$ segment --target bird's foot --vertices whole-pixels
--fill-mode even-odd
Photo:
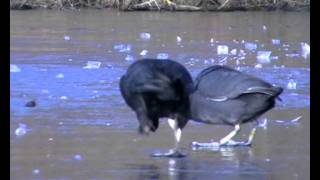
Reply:
[[[226,142],[222,144],[223,143],[216,142],[204,143],[194,142],[196,141],[192,142],[192,144],[193,148],[198,149],[217,149],[221,147],[226,147],[226,146],[230,147],[241,146],[251,146],[252,142],[253,141],[238,141],[230,140]]]
[[[225,143],[223,144],[220,144],[220,146],[226,146],[230,147],[241,146],[251,146],[252,142],[250,141],[238,141],[230,140]]]
[[[175,149],[171,149],[169,152],[165,153],[154,153],[150,155],[153,157],[162,157],[175,158],[179,158],[186,157],[186,154],[179,151]]]

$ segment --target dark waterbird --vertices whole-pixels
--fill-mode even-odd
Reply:
[[[194,82],[195,89],[190,98],[192,119],[199,122],[211,124],[224,124],[234,126],[234,130],[218,142],[204,143],[192,142],[193,146],[198,147],[210,147],[228,145],[226,146],[250,145],[254,136],[256,128],[253,128],[247,141],[241,142],[232,141],[232,139],[240,130],[240,124],[256,120],[261,115],[275,106],[275,101],[284,89],[272,85],[265,81],[260,79],[225,66],[216,65],[205,69],[199,73]]]
[[[157,130],[159,123],[159,118],[165,117],[169,118],[168,122],[170,126],[174,131],[175,139],[176,143],[175,148],[166,153],[160,154],[162,153],[153,154],[153,156],[178,157],[185,156],[178,151],[178,146],[181,136],[181,132],[187,123],[190,116],[190,107],[189,96],[193,87],[193,82],[191,76],[185,67],[175,61],[169,60],[143,59],[135,62],[129,67],[125,75],[122,76],[120,80],[120,88],[122,96],[129,107],[135,112],[140,125],[139,126],[139,132],[142,134],[147,134],[150,132],[154,132]]]

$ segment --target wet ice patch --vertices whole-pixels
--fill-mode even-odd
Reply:
[[[101,62],[97,61],[88,61],[86,65],[87,66],[82,67],[85,69],[99,69],[101,65]]]
[[[143,32],[139,34],[140,39],[145,40],[150,40],[151,38],[151,34],[146,32]]]
[[[17,65],[11,64],[10,65],[10,72],[21,72],[21,70]]]
[[[229,51],[229,47],[225,45],[218,45],[217,48],[217,54],[220,55],[228,55]]]
[[[264,64],[270,63],[271,62],[270,57],[270,56],[272,52],[270,51],[259,51],[258,50],[257,55],[256,57],[258,62]]]
[[[157,59],[168,59],[169,57],[170,56],[166,53],[158,53],[157,55]]]
[[[26,131],[27,125],[25,124],[20,123],[19,126],[15,131],[15,135],[18,136],[22,136],[26,134],[27,130]]]

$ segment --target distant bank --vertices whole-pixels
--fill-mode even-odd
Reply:
[[[159,11],[163,10],[176,11],[217,11],[252,10],[278,10],[301,11],[310,9],[310,0],[10,0],[10,8],[16,10],[37,9],[41,8],[50,9],[70,9],[93,8],[99,9],[110,8],[117,8],[124,11],[137,10],[148,10]]]

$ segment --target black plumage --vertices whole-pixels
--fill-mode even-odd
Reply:
[[[261,115],[275,106],[275,99],[282,93],[283,88],[274,86],[263,80],[241,72],[226,66],[215,65],[205,69],[199,73],[194,82],[195,90],[191,97],[191,109],[192,119],[199,122],[211,124],[225,124],[234,126],[239,125],[236,129],[240,128],[240,124],[256,120]],[[227,140],[222,143],[228,144]]]
[[[134,62],[128,69],[125,75],[122,76],[120,80],[120,87],[121,93],[127,104],[136,114],[139,121],[139,132],[143,134],[156,131],[159,123],[159,118],[167,117],[175,120],[174,127],[171,127],[176,131],[181,131],[188,121],[190,114],[190,107],[189,96],[193,86],[193,82],[190,74],[182,65],[174,61],[169,60],[144,59]],[[179,141],[180,135],[179,137],[175,139]],[[169,154],[173,155],[176,151]]]

